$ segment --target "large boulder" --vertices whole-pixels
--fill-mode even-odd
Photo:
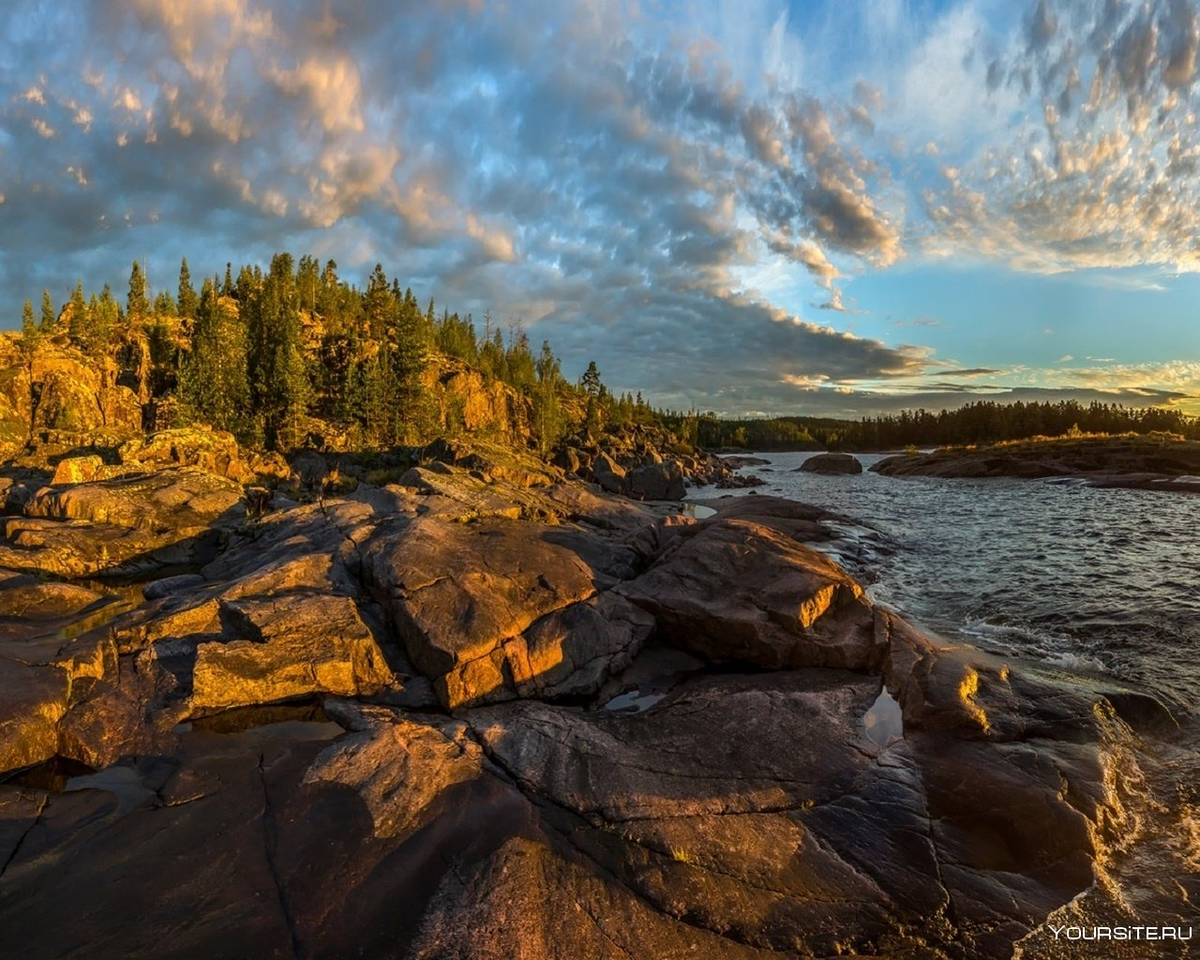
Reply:
[[[586,692],[597,688],[610,670],[624,667],[647,634],[650,623],[619,598],[604,598],[600,593],[633,573],[634,552],[610,544],[577,528],[491,519],[469,525],[422,517],[374,539],[364,551],[364,575],[388,610],[415,666],[432,680],[443,703],[450,708],[541,691]]]
[[[680,463],[676,460],[646,463],[629,471],[626,477],[627,491],[629,495],[638,499],[655,500],[680,500],[686,495],[683,473]]]
[[[828,558],[770,528],[745,520],[718,518],[678,530],[663,554],[645,573],[619,591],[655,617],[660,638],[708,660],[741,662],[769,668],[821,666],[867,669],[878,665],[883,651],[871,609],[857,583]]]
[[[596,481],[602,489],[610,493],[623,494],[627,492],[627,485],[626,470],[607,453],[602,451],[593,461],[591,468]]]
[[[192,707],[199,713],[315,695],[372,696],[392,685],[394,677],[373,634],[359,615],[355,603],[350,597],[315,594],[295,594],[230,602],[223,613],[237,623],[234,631],[245,638],[227,642],[209,642],[198,645],[193,676]]]
[[[254,480],[255,474],[250,464],[245,461],[233,435],[227,432],[214,430],[202,424],[160,431],[149,436],[132,439],[120,447],[119,454],[122,464],[138,469],[157,470],[185,467],[192,467],[242,483]]]
[[[843,453],[823,453],[810,457],[804,461],[798,469],[804,472],[827,474],[859,474],[863,472],[863,465],[853,454]]]

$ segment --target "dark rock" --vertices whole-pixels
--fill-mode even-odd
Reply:
[[[827,474],[859,474],[863,472],[862,463],[850,453],[825,453],[813,456],[805,460],[799,468],[800,471]]]
[[[597,689],[608,674],[607,662],[623,669],[647,632],[647,623],[617,599],[604,600],[597,595],[632,574],[633,552],[608,544],[577,529],[489,519],[469,526],[430,518],[412,521],[373,540],[365,550],[364,573],[391,616],[411,660],[421,672],[433,680],[438,696],[447,707],[504,699],[545,688],[583,692]]]
[[[626,471],[608,453],[601,453],[593,460],[591,469],[596,481],[602,489],[610,493],[623,494],[627,491]]]
[[[827,558],[765,527],[745,521],[717,519],[680,530],[659,560],[643,575],[620,589],[623,594],[655,616],[659,638],[712,661],[736,661],[771,668],[829,665],[863,670],[879,664],[883,650],[870,606],[862,599],[860,586]]]
[[[657,463],[649,463],[635,468],[626,475],[627,490],[629,495],[638,499],[659,500],[681,500],[686,493],[682,469],[678,461],[670,460]]]

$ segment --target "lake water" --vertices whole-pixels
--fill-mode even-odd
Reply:
[[[755,490],[822,506],[850,517],[882,535],[882,544],[854,537],[833,551],[867,586],[871,598],[898,609],[910,619],[943,635],[960,638],[993,652],[1104,672],[1149,686],[1162,697],[1192,713],[1200,707],[1200,496],[1090,487],[1082,484],[1011,479],[892,478],[873,474],[830,476],[796,471],[810,453],[755,454],[771,463],[742,469],[768,482]],[[688,491],[692,500],[750,493],[707,487]],[[860,455],[865,467],[878,461],[882,455]]]
[[[871,473],[835,477],[796,471],[809,453],[755,454],[770,463],[742,468],[768,482],[755,490],[825,507],[853,519],[841,541],[823,547],[862,581],[872,599],[892,607],[924,628],[1010,658],[1049,663],[1070,670],[1101,673],[1147,688],[1171,708],[1180,727],[1139,736],[1129,731],[1107,749],[1119,752],[1123,781],[1128,785],[1128,837],[1105,865],[1103,880],[1050,917],[1014,954],[1028,960],[1038,958],[1195,956],[1189,950],[1147,950],[1148,944],[1067,945],[1053,940],[1051,924],[1182,923],[1200,927],[1200,693],[1200,495],[1096,488],[1077,483],[1011,479],[890,478]],[[706,487],[688,491],[694,501],[754,494]],[[868,468],[880,455],[858,457]],[[880,723],[879,737],[892,734]]]

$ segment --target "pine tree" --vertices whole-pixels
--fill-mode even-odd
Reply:
[[[565,429],[565,418],[562,411],[559,395],[562,382],[559,363],[552,352],[549,342],[544,340],[536,365],[537,380],[533,391],[534,423],[539,450],[544,457],[553,448]]]
[[[31,301],[27,299],[24,301],[22,313],[22,342],[32,342],[37,338],[38,330],[34,318],[33,310]]]
[[[44,289],[42,298],[40,328],[42,333],[50,333],[56,324],[57,316],[54,309],[52,298],[48,289]]]
[[[589,397],[594,398],[598,397],[602,388],[602,385],[599,372],[593,359],[589,364],[581,379],[581,385],[584,391]]]
[[[211,280],[206,279],[196,309],[192,348],[179,370],[179,394],[184,418],[205,420],[216,428],[232,431],[244,440],[253,438],[253,425],[251,416],[245,329],[239,318],[221,301]]]
[[[129,291],[127,301],[126,314],[131,320],[147,316],[150,312],[150,306],[147,295],[146,280],[139,262],[135,259],[132,263],[129,282]]]
[[[81,281],[76,283],[69,300],[70,309],[68,323],[68,330],[70,339],[73,344],[79,345],[83,343],[87,337],[88,317],[88,312]]]
[[[196,292],[191,282],[190,275],[186,258],[182,258],[180,267],[178,287],[178,315],[182,318],[190,320],[195,318],[197,305],[197,297]]]

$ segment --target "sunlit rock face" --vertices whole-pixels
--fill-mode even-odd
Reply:
[[[1159,704],[1130,691],[1031,670],[926,635],[868,601],[853,577],[809,546],[834,540],[841,517],[771,497],[736,499],[700,521],[571,485],[510,485],[446,464],[405,474],[407,482],[304,505],[290,504],[222,528],[209,560],[141,585],[67,584],[10,571],[0,585],[0,930],[29,957],[171,955],[473,957],[1004,957],[1049,914],[1095,883],[1121,834],[1135,818],[1136,785],[1121,752],[1136,725],[1171,722]],[[33,500],[44,545],[10,543],[7,552],[111,547],[121,534],[155,537],[179,515],[191,527],[226,524],[228,479],[164,471],[161,484],[104,480],[51,489]],[[894,712],[880,730],[879,703]]]

